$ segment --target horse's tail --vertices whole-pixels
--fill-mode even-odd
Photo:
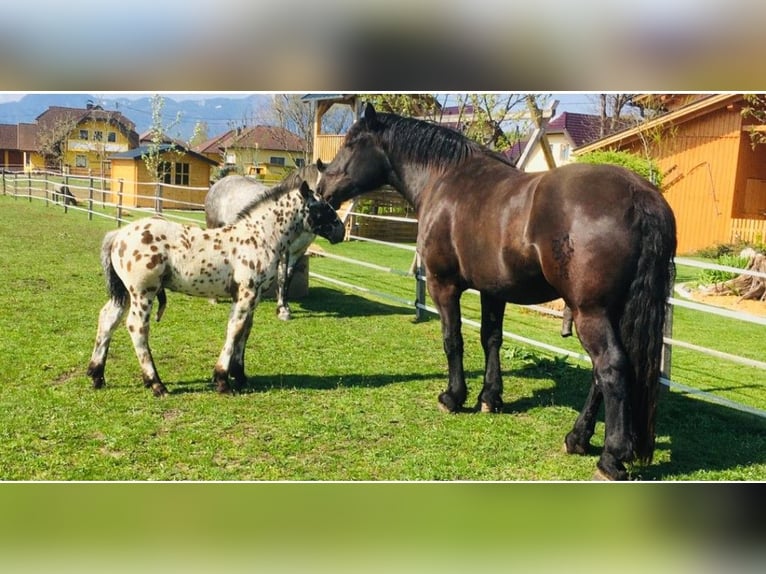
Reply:
[[[667,300],[675,277],[674,259],[676,248],[676,228],[674,214],[660,194],[637,189],[634,193],[636,214],[636,231],[639,235],[640,249],[635,274],[630,285],[625,308],[620,323],[621,339],[631,365],[630,377],[630,394],[635,457],[643,463],[651,462],[655,444],[655,417],[658,395]]]
[[[122,306],[124,306],[128,297],[128,292],[124,283],[116,272],[112,263],[111,257],[112,247],[118,231],[116,230],[107,233],[103,240],[101,250],[101,263],[104,271],[107,288],[110,297]]]

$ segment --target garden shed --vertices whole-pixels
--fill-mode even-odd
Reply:
[[[201,208],[210,185],[211,169],[218,164],[209,158],[175,144],[164,143],[159,146],[160,160],[159,175],[164,208],[179,208],[188,209],[194,206]],[[122,187],[122,204],[131,207],[154,207],[157,178],[148,171],[144,157],[150,153],[150,145],[142,145],[137,148],[111,156],[112,190],[112,201],[118,202],[119,180],[123,180]]]

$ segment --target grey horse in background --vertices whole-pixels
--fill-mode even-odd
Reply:
[[[206,228],[222,227],[235,222],[241,211],[256,198],[267,192],[271,188],[253,178],[239,175],[227,175],[213,184],[207,194],[205,202]],[[303,232],[289,245],[287,253],[280,254],[276,285],[277,316],[281,320],[291,320],[291,313],[288,300],[288,291],[297,265],[315,238],[315,233]],[[293,171],[284,178],[283,182],[293,181],[296,187],[305,179],[311,189],[315,189],[320,176],[319,170],[312,164]]]

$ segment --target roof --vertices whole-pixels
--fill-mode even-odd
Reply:
[[[184,154],[201,160],[214,166],[217,162],[207,157],[196,152],[177,145],[163,143],[158,146],[160,153],[170,152],[178,150]],[[139,147],[110,155],[109,159],[127,159],[136,160],[150,154],[151,145],[141,145]]]
[[[18,141],[18,128],[16,125],[4,124],[0,124],[0,149],[17,149]]]
[[[569,112],[564,112],[550,121],[547,126],[546,133],[551,134],[562,133],[569,137],[575,148],[600,138],[601,118],[595,115]]]
[[[207,153],[216,154],[225,149],[234,147],[241,148],[257,148],[267,150],[304,152],[307,146],[306,141],[295,134],[281,127],[260,125],[247,128],[234,129],[210,139],[194,149],[199,153]]]
[[[8,124],[0,124],[0,149],[31,151],[36,150],[38,146],[36,142],[37,128],[36,124],[29,124],[23,123],[18,125]]]
[[[740,94],[715,94],[695,101],[691,103],[630,128],[619,131],[587,144],[576,150],[577,155],[622,144],[634,140],[643,132],[664,124],[674,122],[683,122],[736,102],[744,97]]]

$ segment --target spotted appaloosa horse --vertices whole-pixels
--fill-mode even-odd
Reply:
[[[618,166],[573,164],[542,173],[522,173],[502,156],[445,127],[390,114],[378,114],[368,104],[363,117],[351,127],[341,147],[316,188],[333,205],[388,183],[415,206],[418,216],[418,249],[427,269],[427,287],[439,312],[449,375],[448,387],[438,398],[440,407],[453,413],[462,410],[467,394],[463,364],[460,303],[461,293],[471,287],[481,292],[481,341],[485,356],[484,384],[477,402],[477,410],[496,412],[503,409],[500,359],[503,317],[506,303],[533,304],[562,297],[572,313],[577,335],[593,362],[593,381],[585,405],[565,443],[568,453],[587,453],[602,400],[605,407],[605,441],[598,467],[601,477],[627,479],[625,461],[651,461],[655,442],[655,420],[666,303],[673,279],[676,230],[673,212],[656,187],[637,175]]]
[[[130,226],[106,234],[102,247],[102,262],[111,299],[101,309],[95,346],[87,371],[96,389],[104,386],[105,363],[113,331],[129,307],[126,324],[141,367],[144,385],[150,388],[157,397],[168,393],[156,370],[148,343],[150,311],[155,296],[163,303],[165,289],[202,297],[231,297],[233,302],[224,345],[214,369],[213,382],[219,392],[230,392],[229,375],[233,377],[238,388],[245,384],[244,354],[253,319],[253,314],[262,293],[275,278],[279,257],[296,238],[307,232],[319,234],[334,243],[343,240],[345,229],[334,209],[327,203],[316,198],[304,181],[299,188],[290,183],[274,187],[243,210],[235,223],[222,228],[208,230],[176,223],[155,216],[134,222]]]
[[[222,178],[212,185],[206,196],[205,202],[206,228],[222,227],[235,221],[242,209],[260,195],[268,192],[269,187],[253,178],[239,175],[229,175]],[[305,232],[297,237],[289,246],[285,257],[280,257],[276,281],[276,314],[279,319],[286,321],[291,319],[291,312],[288,299],[288,294],[296,266],[314,240],[315,234],[311,232]],[[315,165],[309,165],[301,168],[287,175],[281,184],[297,186],[300,180],[305,180],[311,189],[315,189],[317,181],[321,175]]]

